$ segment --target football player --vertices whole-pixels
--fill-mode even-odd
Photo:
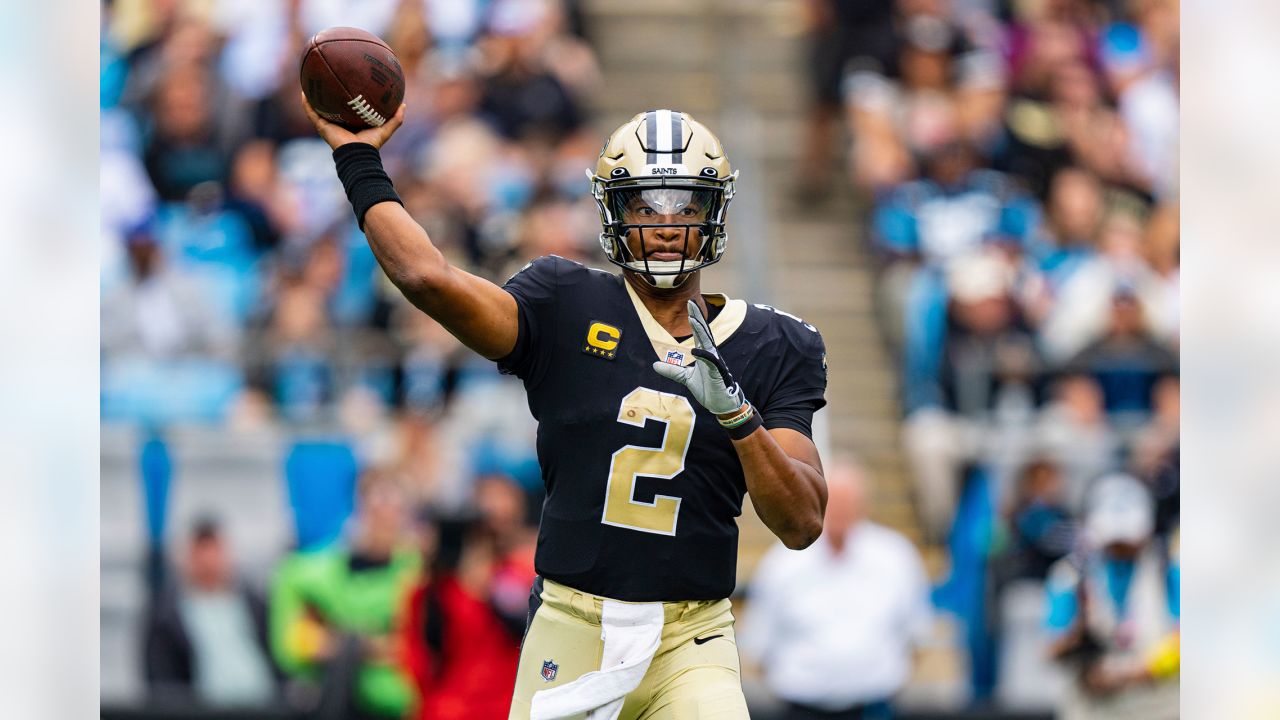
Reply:
[[[728,597],[734,589],[739,515],[745,492],[766,525],[791,549],[805,548],[820,535],[827,494],[820,459],[811,437],[812,414],[825,404],[826,367],[823,341],[814,327],[776,309],[701,291],[700,270],[720,260],[727,246],[726,219],[736,180],[720,141],[689,114],[659,109],[638,114],[611,135],[588,176],[602,219],[601,245],[618,272],[607,272],[554,256],[537,258],[500,287],[450,265],[400,203],[377,151],[402,123],[404,108],[384,126],[354,133],[320,118],[307,106],[308,116],[333,149],[337,172],[382,269],[407,297],[471,348],[523,380],[538,428],[537,450],[546,488],[536,558],[537,570],[510,718],[747,718]]]

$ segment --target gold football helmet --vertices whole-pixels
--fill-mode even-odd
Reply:
[[[716,135],[686,113],[664,109],[641,112],[612,133],[601,152],[596,168],[586,170],[601,217],[600,243],[611,263],[640,274],[650,285],[667,288],[678,286],[693,272],[720,261],[726,245],[725,219],[728,206],[733,196],[736,176]],[[673,230],[679,230],[684,252],[660,251],[654,238],[660,232],[670,238]],[[638,253],[626,242],[633,231],[638,242]],[[696,238],[700,245],[690,249],[690,241]]]

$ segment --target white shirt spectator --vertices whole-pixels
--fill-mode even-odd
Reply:
[[[1118,98],[1119,110],[1130,136],[1130,152],[1134,163],[1152,181],[1154,194],[1161,198],[1176,198],[1178,187],[1179,96],[1176,78],[1172,73],[1165,71],[1151,71],[1125,88]]]
[[[738,640],[741,652],[762,665],[768,689],[784,700],[823,709],[836,710],[889,699],[907,683],[912,671],[912,649],[927,636],[932,622],[928,580],[921,559],[913,545],[900,533],[868,521],[861,521],[847,531],[844,548],[838,554],[826,535],[803,551],[791,551],[777,545],[763,558],[752,585],[751,602]]]

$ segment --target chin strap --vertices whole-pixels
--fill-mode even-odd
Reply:
[[[678,274],[651,274],[651,271],[666,271],[679,270],[683,264],[677,261],[655,261],[647,263],[640,261],[630,261],[623,266],[643,278],[645,282],[654,287],[667,289],[681,286],[693,274],[700,268],[695,267]]]
[[[664,289],[672,289],[680,286],[694,273],[692,272],[677,275],[658,275],[656,276],[637,271],[644,280],[653,287]]]

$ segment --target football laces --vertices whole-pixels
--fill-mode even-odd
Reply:
[[[373,127],[379,127],[386,123],[386,118],[374,110],[370,104],[363,97],[363,95],[358,95],[348,101],[347,105],[352,108],[363,121]]]

